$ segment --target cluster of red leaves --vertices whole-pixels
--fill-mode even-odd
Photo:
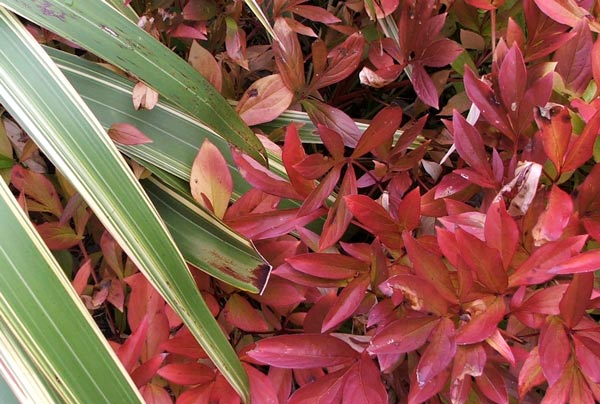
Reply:
[[[155,23],[165,10],[149,10],[145,20],[158,36],[202,39],[210,32],[225,45],[214,54],[194,41],[189,53],[189,61],[223,94],[243,93],[225,88],[260,71],[262,76],[246,89],[236,109],[251,126],[272,120],[291,105],[302,105],[314,123],[324,146],[308,154],[295,125],[287,126],[281,147],[266,140],[268,149],[281,157],[287,178],[278,176],[234,149],[233,160],[252,189],[229,207],[232,185],[224,159],[210,143],[204,143],[194,164],[195,181],[190,190],[198,202],[252,241],[275,269],[262,296],[242,292],[191,268],[200,291],[240,356],[250,379],[253,403],[509,402],[588,403],[600,400],[600,290],[595,272],[600,268],[600,169],[597,137],[600,130],[600,50],[598,8],[590,1],[526,0],[522,2],[474,0],[440,1],[377,1],[372,14],[361,2],[348,1],[329,11],[303,1],[273,1],[272,17],[277,38],[272,47],[257,45],[247,48],[240,0],[226,5],[214,2],[224,13],[191,0],[182,3],[182,12]],[[148,403],[240,402],[178,317],[122,253],[110,235],[94,231],[103,259],[93,254],[82,264],[72,283],[91,311],[112,304],[117,310],[113,331],[131,330],[131,336],[111,343]],[[98,224],[68,185],[60,183],[64,207],[53,184],[40,174],[16,167],[11,179],[23,207],[43,218],[37,228],[52,249],[78,248],[87,257],[82,237]],[[420,102],[438,109],[441,94],[450,87],[457,93],[438,115],[414,115],[423,109],[382,108],[363,134],[345,112],[327,103],[322,90],[350,79],[372,87],[392,87],[404,73]],[[356,24],[364,15],[394,21],[398,42],[384,35],[367,40]],[[114,139],[125,143],[146,141],[133,129],[119,124],[111,129]],[[306,46],[305,38],[316,37],[315,24],[328,24],[333,33]],[[450,138],[458,154],[442,165],[438,163]],[[499,36],[492,55],[485,32],[498,29]],[[446,37],[451,25],[462,27],[452,40]],[[465,65],[439,71],[459,57]],[[460,113],[471,108],[468,120]],[[493,12],[498,26],[490,26]]]

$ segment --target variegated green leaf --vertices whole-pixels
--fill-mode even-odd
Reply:
[[[160,293],[181,317],[216,365],[245,401],[249,396],[247,377],[235,353],[201,297],[181,255],[154,208],[100,124],[53,62],[15,17],[0,7],[0,101],[28,133],[47,156],[72,183],[105,226]]]

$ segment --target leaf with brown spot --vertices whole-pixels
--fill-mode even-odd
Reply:
[[[276,118],[289,107],[294,95],[284,84],[279,74],[269,75],[254,82],[246,91],[236,106],[236,110],[247,125],[252,126],[271,121]]]

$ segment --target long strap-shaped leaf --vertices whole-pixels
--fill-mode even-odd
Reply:
[[[139,78],[186,111],[206,124],[226,139],[264,164],[266,155],[262,145],[258,139],[233,110],[226,101],[194,68],[108,4],[101,0],[78,0],[74,1],[44,0],[0,0],[2,4],[16,13],[68,39]]]
[[[0,101],[21,124],[47,156],[73,184],[105,226],[166,300],[181,317],[219,369],[245,400],[249,397],[247,377],[236,355],[199,293],[182,257],[156,211],[99,123],[57,67],[16,18],[0,7]]]
[[[4,182],[0,179],[0,221],[2,225],[0,237],[0,346],[2,363],[11,367],[11,384],[35,402],[47,402],[51,398],[60,398],[65,402],[95,403],[142,402],[136,388],[88,314],[48,249],[18,205]]]

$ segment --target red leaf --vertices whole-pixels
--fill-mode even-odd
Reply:
[[[495,366],[488,364],[485,368],[483,374],[475,380],[477,386],[484,395],[493,402],[501,404],[508,404],[508,393],[504,377]]]
[[[352,315],[356,310],[365,297],[365,293],[370,283],[370,280],[367,273],[356,278],[347,285],[342,291],[333,305],[328,312],[323,321],[321,332],[325,333],[336,327]]]
[[[414,268],[415,274],[431,283],[442,297],[449,302],[458,302],[456,294],[447,269],[442,259],[437,255],[426,249],[407,232],[403,232],[402,236],[406,250]]]
[[[553,274],[575,274],[595,271],[600,268],[600,250],[593,250],[589,251],[583,252],[557,264],[548,269],[548,273]]]
[[[344,402],[351,402],[369,404],[388,404],[388,397],[386,389],[381,379],[379,369],[367,353],[363,353],[358,361],[347,374],[343,392]]]
[[[130,327],[134,332],[139,327],[143,319],[148,315],[152,316],[156,313],[164,310],[165,304],[164,300],[147,280],[142,273],[137,273],[126,278],[125,281],[131,289],[129,296],[127,316],[127,321]]]
[[[568,172],[577,169],[592,157],[594,143],[600,131],[600,110],[588,121],[581,134],[571,143],[565,158],[565,162],[563,168],[563,172]]]
[[[429,383],[435,377],[447,368],[454,358],[457,347],[454,338],[455,330],[453,321],[448,318],[441,318],[439,323],[433,331],[429,344],[423,353],[416,369],[416,379],[420,386]]]
[[[352,118],[342,111],[325,103],[312,99],[302,100],[301,104],[315,125],[321,124],[329,128],[342,136],[345,145],[349,147],[356,147],[358,141],[362,134],[360,130]]]
[[[527,86],[527,72],[521,51],[518,45],[514,44],[505,56],[500,67],[498,75],[498,81],[501,98],[505,108],[509,113],[514,122],[517,121],[516,117]]]
[[[140,388],[150,382],[155,375],[162,364],[167,354],[159,354],[154,357],[148,360],[139,366],[131,373],[131,377],[137,387]]]
[[[27,207],[29,211],[49,212],[57,217],[61,217],[63,210],[62,204],[56,191],[53,184],[42,174],[28,170],[19,165],[12,166],[10,182],[17,190],[33,200],[27,202]]]
[[[375,149],[380,145],[392,139],[393,135],[400,125],[402,120],[402,109],[399,107],[387,107],[380,111],[373,119],[367,130],[362,135],[355,149],[352,154],[352,158],[358,158]]]
[[[244,331],[251,332],[255,332],[259,333],[272,331],[272,327],[267,322],[261,312],[253,308],[248,301],[238,294],[232,294],[229,298],[223,310],[224,319],[229,323]]]
[[[219,218],[223,218],[228,206],[231,196],[233,188],[233,181],[226,161],[220,152],[209,140],[205,139],[200,149],[193,162],[190,177],[190,186],[192,195],[197,202],[214,213]]]
[[[385,294],[391,296],[394,291],[400,291],[403,295],[404,300],[403,303],[412,310],[440,315],[444,315],[448,312],[449,302],[442,297],[436,290],[434,286],[427,280],[415,275],[407,274],[393,276],[381,285],[380,288]]]
[[[289,209],[264,213],[248,214],[242,217],[230,218],[225,222],[238,232],[253,240],[258,240],[281,236],[289,233],[297,227],[301,227],[311,222],[324,214],[323,210],[318,210],[313,212],[308,215],[300,217],[298,215],[298,209]]]
[[[208,38],[206,36],[207,32],[206,25],[204,21],[200,21],[192,25],[188,25],[183,23],[178,24],[173,29],[169,31],[169,35],[174,38],[184,38],[200,40],[205,40]]]
[[[251,397],[251,403],[256,404],[279,404],[279,400],[275,389],[270,379],[264,374],[255,368],[245,363],[242,363],[249,377]]]
[[[424,66],[437,67],[442,67],[451,64],[464,50],[459,44],[447,38],[443,38],[434,41],[426,48],[418,59],[420,64]]]
[[[414,373],[411,374],[411,380],[410,389],[408,397],[408,404],[416,404],[425,402],[442,390],[448,380],[450,371],[444,371],[436,376],[428,383],[421,385],[414,380]]]
[[[331,50],[327,56],[327,67],[321,75],[313,79],[311,86],[317,89],[339,82],[346,78],[355,71],[361,61],[365,44],[365,40],[361,32],[356,32],[348,37],[345,41]]]
[[[140,387],[140,392],[142,396],[145,403],[150,404],[172,404],[172,400],[169,394],[163,387],[150,383],[149,383],[144,386]]]
[[[519,240],[519,230],[515,221],[508,213],[503,201],[499,201],[492,204],[487,212],[484,230],[486,244],[491,247],[499,251],[505,270],[508,268],[516,251]]]
[[[593,44],[592,35],[586,20],[580,20],[572,31],[575,35],[566,45],[560,48],[555,52],[554,59],[557,63],[556,72],[561,76],[566,87],[579,95],[583,94],[592,77],[592,64],[591,59]]]
[[[412,70],[412,77],[411,81],[414,89],[421,101],[430,106],[439,109],[439,95],[433,81],[422,65],[418,63],[411,64]]]
[[[457,150],[461,157],[465,161],[480,174],[488,177],[493,178],[492,172],[487,157],[482,137],[478,130],[467,122],[463,116],[458,111],[454,110],[453,116],[454,136],[454,142]]]
[[[600,383],[600,342],[575,333],[573,336],[573,341],[575,348],[576,357],[580,367],[584,374],[594,383]]]
[[[522,367],[519,373],[518,382],[518,386],[519,398],[523,398],[533,387],[539,385],[545,381],[540,363],[538,346],[535,346],[529,354]]]
[[[346,381],[347,369],[343,369],[336,372],[328,374],[311,383],[307,384],[296,390],[287,403],[289,404],[338,403],[342,402],[343,394],[343,389]]]
[[[325,146],[335,160],[339,161],[343,159],[344,149],[344,144],[341,135],[334,131],[321,124],[317,124],[317,128],[320,136]]]
[[[131,373],[134,368],[138,363],[146,337],[148,329],[148,322],[147,317],[144,317],[138,328],[128,337],[124,344],[119,347],[117,354],[127,372]]]
[[[72,282],[73,287],[78,295],[82,294],[86,286],[92,270],[91,259],[87,259],[80,267],[77,271],[76,275]]]
[[[455,232],[458,245],[461,247],[461,256],[476,278],[485,288],[494,293],[502,293],[506,290],[508,283],[508,277],[504,269],[500,255],[498,250],[489,247],[483,242],[474,236],[459,228]]]
[[[347,206],[344,197],[348,195],[353,195],[357,193],[356,177],[353,166],[348,164],[346,172],[342,181],[338,195],[334,204],[329,210],[321,235],[319,242],[319,251],[322,251],[332,246],[339,241],[346,231],[352,219],[352,215]]]
[[[259,79],[252,84],[246,91],[236,106],[236,110],[240,116],[248,126],[252,126],[271,121],[278,117],[282,113],[290,106],[294,95],[284,84],[279,74],[274,74]]]
[[[292,7],[288,10],[303,17],[316,22],[320,22],[324,24],[333,24],[341,22],[341,20],[323,8],[317,6],[305,5],[299,5]]]
[[[439,322],[439,319],[434,317],[420,317],[416,318],[403,318],[392,322],[388,324],[371,339],[369,348],[369,352],[377,354],[381,354],[402,353],[414,351],[424,345],[432,331]]]
[[[596,40],[593,45],[591,54],[592,62],[591,60],[592,66],[592,71],[594,80],[599,87],[600,85],[600,40]]]
[[[402,241],[400,233],[402,229],[398,225],[384,208],[370,198],[364,195],[350,195],[345,198],[347,206],[352,213],[369,232],[380,238],[380,240],[390,248],[398,248],[402,245]]]
[[[590,272],[586,273],[576,274],[573,278],[561,300],[559,306],[562,317],[568,327],[572,328],[577,325],[585,313],[593,290],[594,282],[594,274]]]
[[[46,222],[35,226],[36,229],[50,250],[64,250],[76,246],[84,237],[77,235],[69,225],[62,225],[58,222]]]
[[[158,370],[158,375],[173,383],[184,385],[200,385],[209,383],[215,379],[215,371],[208,366],[195,362],[189,362],[187,363],[174,363],[168,364]]]
[[[513,353],[510,347],[506,341],[502,336],[498,328],[490,337],[486,339],[486,342],[495,350],[501,355],[513,366],[515,366],[515,358]]]
[[[154,141],[149,138],[142,132],[133,125],[126,123],[115,123],[111,125],[108,131],[108,134],[111,139],[116,142],[125,145],[135,145],[151,143]]]
[[[322,367],[328,367],[340,365],[344,365],[356,360],[358,354],[350,346],[338,339],[329,335],[309,334],[300,334],[298,335],[284,335],[267,338],[257,342],[255,348],[247,352],[248,356],[263,363],[278,367],[294,369],[306,369]]]
[[[550,110],[551,117],[549,122],[546,118],[540,116],[536,118],[538,124],[542,128],[539,134],[541,138],[545,153],[559,172],[562,168],[564,157],[567,151],[571,137],[572,131],[571,119],[567,108],[557,107]]]
[[[500,105],[491,87],[487,84],[477,78],[470,68],[466,68],[464,74],[464,79],[465,89],[469,97],[481,112],[481,114],[491,125],[495,127],[508,137],[512,139],[516,138],[507,119],[507,113]]]
[[[556,383],[564,369],[571,352],[569,340],[565,329],[559,318],[555,316],[549,316],[546,321],[540,332],[539,343],[539,348],[540,362],[543,373],[550,386]]]
[[[460,326],[457,333],[456,342],[460,345],[477,343],[489,338],[496,330],[499,324],[502,320],[506,311],[506,306],[503,297],[499,296],[490,301],[489,299],[482,299],[472,302],[470,306],[463,308],[465,312],[469,313],[470,319],[466,324]]]
[[[592,29],[596,32],[598,32],[598,24],[592,19],[587,18],[590,16],[588,11],[581,7],[573,0],[552,0],[548,1],[544,0],[535,0],[535,2],[541,11],[557,22],[574,27],[583,19],[588,21]]]
[[[278,71],[281,76],[283,81],[288,88],[294,92],[300,92],[304,87],[305,83],[303,55],[297,35],[291,29],[287,23],[283,18],[277,18],[273,27],[278,40],[273,42],[273,50]]]
[[[307,196],[315,188],[314,181],[306,179],[302,176],[294,166],[304,159],[306,156],[301,140],[298,134],[297,126],[294,124],[290,124],[286,129],[285,141],[282,150],[282,160],[291,183],[297,193],[303,196]]]
[[[161,352],[160,347],[161,344],[169,339],[170,335],[170,327],[168,318],[164,312],[161,311],[156,313],[149,318],[148,331],[141,356],[141,360],[144,361],[148,360]]]
[[[207,358],[207,355],[198,343],[195,338],[187,328],[188,327],[183,327],[177,334],[176,336],[161,344],[160,348],[167,352],[184,356],[191,359]]]
[[[368,264],[352,257],[339,254],[319,253],[309,253],[307,254],[300,254],[286,259],[286,262],[291,265],[294,269],[307,274],[328,279],[347,279],[352,278],[358,273],[365,273],[368,269]]]

